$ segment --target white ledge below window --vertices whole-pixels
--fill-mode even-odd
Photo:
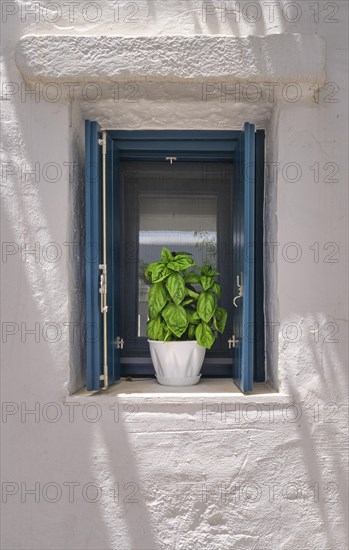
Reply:
[[[122,379],[105,390],[94,392],[83,390],[65,398],[67,402],[77,402],[82,404],[93,401],[99,403],[116,401],[126,403],[173,404],[192,404],[225,402],[229,403],[272,404],[283,404],[293,402],[293,398],[289,395],[278,393],[266,383],[255,383],[252,392],[244,395],[232,380],[219,378],[201,379],[199,385],[183,387],[176,387],[162,386],[154,379],[132,379],[132,381]]]

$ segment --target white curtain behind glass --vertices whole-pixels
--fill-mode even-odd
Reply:
[[[199,264],[208,263],[216,268],[217,248],[217,196],[199,196],[181,195],[171,196],[139,195],[139,262],[140,272],[149,263],[159,259],[163,245],[175,252],[185,251],[191,254],[195,262]],[[144,283],[144,278],[140,275],[139,283],[138,332],[138,336],[146,336],[147,306],[148,286]]]

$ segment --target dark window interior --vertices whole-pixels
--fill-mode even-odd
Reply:
[[[226,332],[218,338],[212,349],[207,352],[202,372],[204,376],[231,376],[231,353],[227,343],[232,332],[231,308],[232,296],[232,221],[231,217],[234,181],[234,165],[230,163],[175,161],[171,163],[164,160],[156,162],[138,162],[122,161],[120,165],[122,227],[121,288],[121,317],[122,333],[128,344],[121,353],[121,375],[154,375],[146,335],[148,285],[144,276],[145,265],[159,258],[163,245],[173,251],[188,251],[199,265],[208,263],[215,267],[220,274],[219,281],[222,287],[221,305],[229,311]]]

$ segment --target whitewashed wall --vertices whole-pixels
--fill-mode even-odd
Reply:
[[[168,0],[101,2],[2,2],[3,55],[2,124],[4,145],[2,163],[2,370],[2,548],[7,549],[244,549],[293,549],[346,550],[346,459],[347,281],[346,270],[347,230],[347,2],[210,2]],[[277,396],[272,411],[255,403],[248,411],[217,396],[216,405],[133,403],[104,399],[97,406],[64,404],[65,396],[82,386],[84,355],[80,340],[84,316],[83,291],[83,259],[77,243],[83,239],[83,119],[89,117],[114,128],[133,129],[240,129],[245,119],[267,129],[268,163],[280,163],[267,177],[266,204],[267,253],[276,252],[266,267],[266,307],[268,326],[268,370],[273,386],[297,404],[288,408]],[[15,62],[15,44],[27,34],[116,35],[267,35],[282,33],[318,34],[326,40],[326,81],[335,83],[321,91],[317,103],[310,98],[239,104],[221,97],[222,82],[206,102],[202,100],[202,83],[136,83],[133,90],[120,83],[119,100],[110,93],[93,102],[78,87],[72,101],[52,99],[53,89],[38,96],[28,94]],[[259,7],[262,18],[254,24],[249,20],[258,13],[252,5]],[[226,10],[235,5],[235,16]],[[284,51],[286,65],[291,54]],[[36,168],[37,176],[28,173]]]

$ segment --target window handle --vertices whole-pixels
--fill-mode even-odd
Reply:
[[[238,294],[233,300],[233,305],[236,307],[238,307],[237,302],[236,304],[237,299],[242,298],[243,296],[243,277],[242,273],[240,274],[241,278],[241,283],[239,275],[237,275],[237,280]]]

